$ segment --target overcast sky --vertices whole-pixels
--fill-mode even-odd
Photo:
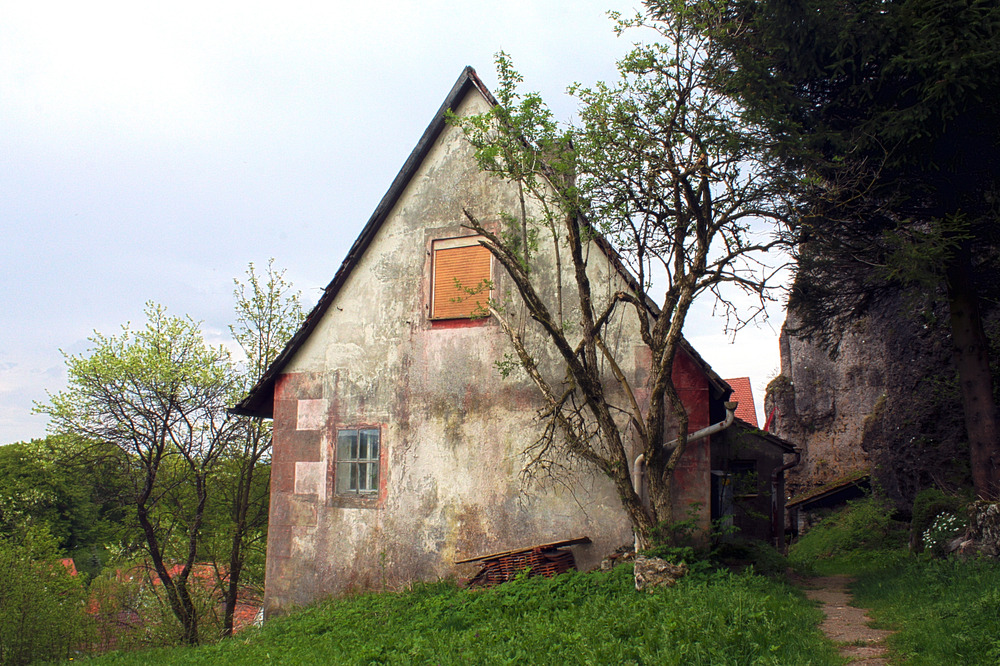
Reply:
[[[93,331],[114,335],[126,321],[140,326],[148,299],[201,321],[212,342],[222,341],[232,317],[232,282],[251,261],[262,266],[272,256],[312,306],[465,65],[472,65],[491,89],[496,87],[492,56],[501,48],[511,54],[529,89],[540,91],[561,119],[569,119],[575,106],[563,92],[570,83],[613,79],[615,61],[641,34],[617,38],[605,13],[610,8],[632,13],[639,4],[612,0],[536,1],[307,2],[191,1],[143,2],[0,0],[0,276],[0,444],[45,436],[46,418],[32,414],[32,403],[66,387],[63,355],[85,352]],[[776,332],[770,327],[745,331],[731,344],[706,303],[687,329],[689,339],[722,377],[750,375],[758,402],[779,365]],[[771,313],[776,330],[783,316],[777,308]]]

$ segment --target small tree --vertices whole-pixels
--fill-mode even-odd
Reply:
[[[580,117],[575,127],[559,128],[537,94],[518,94],[520,79],[504,53],[498,57],[499,104],[484,115],[452,119],[465,130],[483,170],[515,184],[521,195],[518,209],[500,212],[500,227],[464,211],[469,224],[511,278],[519,297],[517,306],[495,300],[488,308],[509,336],[520,365],[544,397],[545,435],[529,449],[527,474],[559,467],[568,455],[584,460],[611,479],[643,548],[659,522],[670,520],[673,512],[672,476],[686,449],[689,418],[673,379],[674,361],[683,343],[682,330],[693,301],[706,291],[714,293],[734,329],[761,311],[777,270],[762,263],[763,256],[785,242],[771,231],[788,216],[781,182],[763,161],[754,136],[742,130],[731,103],[712,94],[704,73],[716,54],[712,42],[700,35],[683,11],[667,19],[645,22],[641,17],[618,22],[618,31],[642,25],[653,29],[659,41],[637,47],[619,63],[620,82],[570,90],[580,100]],[[648,380],[639,387],[623,371],[634,350],[619,351],[609,341],[609,322],[633,316],[652,360]],[[590,254],[599,250],[624,263],[639,281],[619,281],[611,298],[600,298],[594,290]],[[645,461],[650,503],[645,505],[631,472],[630,441],[636,441]],[[758,298],[755,311],[743,316],[723,289],[728,284]],[[662,285],[662,308],[657,308],[644,291]],[[547,287],[552,271],[537,270],[554,256],[555,288]],[[550,252],[540,252],[542,242],[550,244]],[[524,314],[538,325],[526,326]]]
[[[182,627],[183,641],[193,644],[199,641],[199,618],[189,585],[189,576],[198,556],[210,486],[210,477],[238,431],[239,422],[225,411],[237,385],[228,352],[205,344],[197,324],[189,319],[168,316],[164,308],[150,303],[146,308],[147,324],[135,333],[126,326],[118,337],[95,334],[89,354],[67,357],[68,389],[50,397],[50,403],[38,408],[51,417],[50,426],[58,432],[70,433],[115,446],[119,463],[128,480],[129,501],[142,534],[146,552],[164,588],[171,609]]]
[[[227,450],[220,471],[224,476],[219,485],[219,499],[227,505],[222,510],[229,518],[228,561],[228,578],[224,592],[225,606],[223,633],[228,636],[233,632],[234,613],[248,557],[256,550],[263,562],[262,550],[266,543],[269,496],[269,463],[272,444],[270,421],[259,418],[240,417],[241,427],[239,435]],[[230,326],[231,334],[245,356],[239,376],[238,387],[240,395],[245,395],[262,378],[264,373],[297,329],[303,316],[299,295],[285,279],[283,270],[276,270],[271,259],[263,275],[258,275],[252,262],[246,272],[246,282],[235,281],[234,297],[237,324]],[[258,582],[262,581],[262,570],[257,575]]]

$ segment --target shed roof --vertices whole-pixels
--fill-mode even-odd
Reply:
[[[792,443],[771,433],[761,430],[755,425],[747,422],[737,416],[734,426],[737,430],[744,434],[748,434],[762,441],[781,449],[783,453],[793,453],[799,449]]]
[[[319,323],[378,232],[414,175],[447,124],[446,111],[455,109],[469,92],[476,90],[492,105],[499,105],[471,66],[466,66],[392,183],[348,253],[334,277],[302,324],[247,396],[231,409],[234,414],[273,418],[273,392],[275,383],[283,370]],[[597,234],[595,241],[607,256],[610,262],[635,293],[642,295],[651,314],[658,317],[660,310],[623,263],[617,253],[606,239]],[[705,373],[717,399],[725,399],[732,389],[686,341],[682,339],[682,348]]]
[[[799,508],[807,511],[814,508],[824,508],[837,505],[861,496],[870,488],[870,474],[863,470],[858,470],[817,488],[806,491],[790,499],[786,504],[786,508]]]

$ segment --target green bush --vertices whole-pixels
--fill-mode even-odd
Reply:
[[[0,539],[0,665],[19,665],[44,660],[67,659],[86,641],[88,624],[85,612],[85,595],[81,579],[73,576],[60,561],[54,541],[46,530],[30,530],[17,541]]]
[[[967,521],[952,513],[942,512],[924,532],[921,540],[924,550],[940,557],[947,555],[947,546],[955,537],[964,532],[967,526]]]
[[[968,502],[965,498],[949,495],[935,488],[928,488],[917,493],[912,508],[910,544],[915,553],[923,550],[925,533],[932,525],[937,517],[943,513],[962,515]]]
[[[872,496],[850,502],[846,508],[826,518],[803,535],[789,550],[789,562],[798,569],[810,570],[824,559],[858,557],[867,558],[872,553],[895,549],[904,546],[907,537],[906,533],[897,522],[892,519],[892,507],[887,501]]]

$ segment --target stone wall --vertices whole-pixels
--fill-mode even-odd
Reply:
[[[771,432],[798,445],[803,451],[801,463],[789,472],[787,486],[790,493],[831,482],[851,472],[870,467],[869,455],[860,445],[867,422],[884,399],[885,390],[884,343],[865,321],[844,339],[838,359],[831,359],[827,352],[815,345],[789,334],[795,320],[791,319],[783,326],[780,338],[781,374],[768,385],[765,401],[765,412],[777,409]]]

